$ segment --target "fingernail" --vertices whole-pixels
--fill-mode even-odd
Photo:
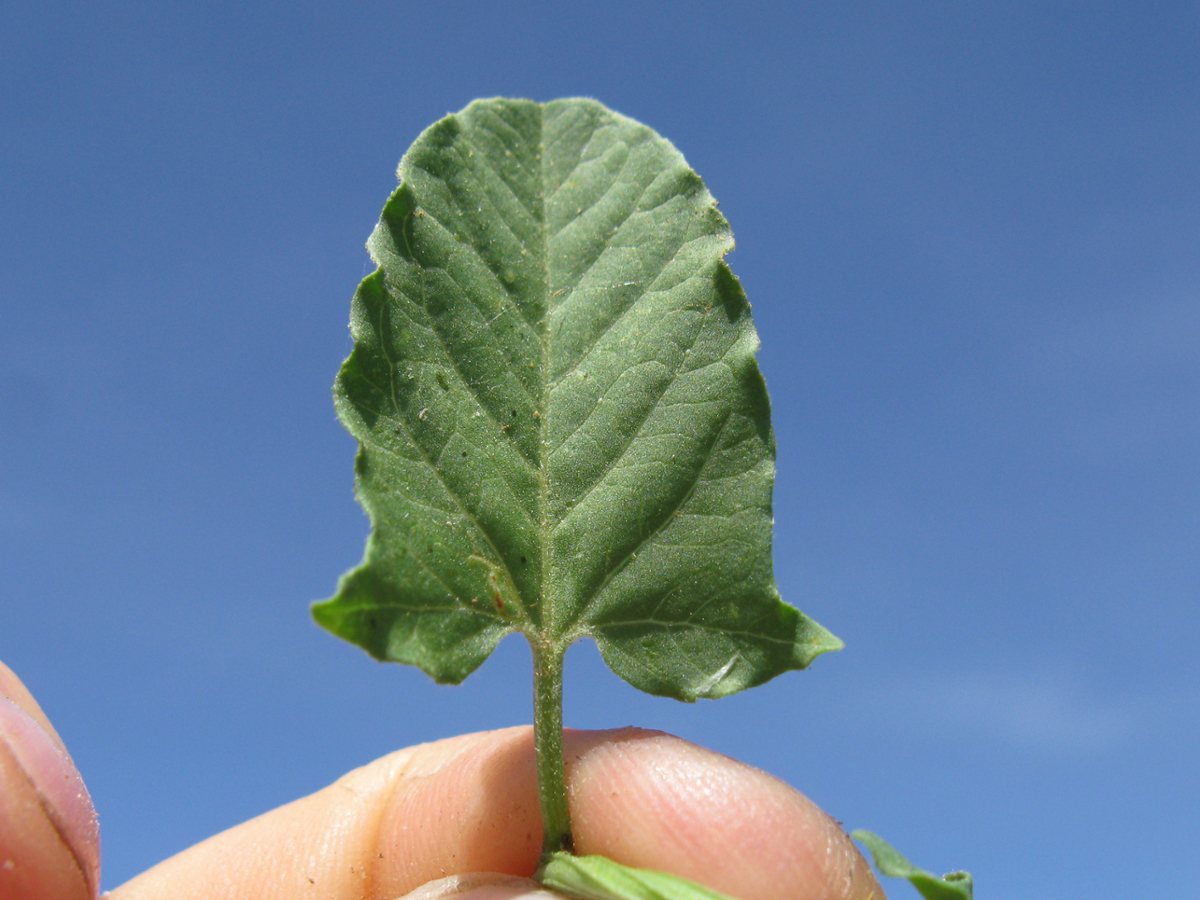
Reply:
[[[561,896],[547,890],[538,883],[529,879],[495,873],[472,873],[447,877],[423,885],[398,900],[517,900],[521,898],[533,898],[537,900],[564,900]]]
[[[6,697],[0,695],[0,742],[8,749],[38,795],[46,815],[74,857],[93,896],[98,893],[100,868],[98,824],[92,801],[79,773],[68,754],[29,714]]]

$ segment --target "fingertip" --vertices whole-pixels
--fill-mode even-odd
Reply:
[[[840,826],[802,794],[772,775],[665,733],[626,729],[618,732],[567,735],[569,778],[576,847],[581,854],[601,854],[627,865],[668,871],[743,900],[789,900],[797,896],[821,900],[856,900],[884,896],[868,865]]]
[[[111,894],[124,900],[204,900],[236,890],[239,896],[317,900],[394,900],[429,882],[460,873],[491,872],[509,876],[532,875],[540,848],[541,832],[532,761],[532,740],[529,728],[515,729],[458,737],[402,750],[348,773],[327,788],[219,834],[145,872]]]
[[[66,749],[31,696],[9,668],[0,663],[0,895],[7,900],[58,898],[94,898],[98,892],[100,863],[98,825],[90,796]]]

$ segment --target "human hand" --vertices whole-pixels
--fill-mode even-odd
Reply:
[[[448,739],[399,751],[344,776],[328,788],[226,831],[168,859],[107,895],[110,900],[393,900],[415,891],[420,899],[511,900],[538,891],[538,885],[501,876],[529,877],[534,871],[542,843],[531,728],[521,727]],[[878,900],[884,895],[868,866],[838,825],[793,788],[758,770],[663,733],[625,730],[565,733],[567,773],[576,852],[604,855],[624,864],[674,873],[743,900]],[[5,900],[92,900],[97,889],[99,868],[98,840],[90,801],[54,730],[15,676],[0,663],[0,745],[0,861],[0,895]],[[430,883],[464,873],[499,873]],[[37,762],[36,755],[57,761],[58,768]]]

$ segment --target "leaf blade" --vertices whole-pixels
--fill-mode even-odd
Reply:
[[[335,597],[313,608],[320,622],[382,658],[416,663],[440,681],[461,681],[510,630],[562,651],[575,639],[591,635],[615,672],[641,689],[686,700],[724,695],[806,665],[841,642],[778,598],[770,558],[774,446],[766,391],[754,357],[759,343],[744,293],[722,257],[734,244],[727,224],[701,181],[671,145],[648,128],[589,101],[479,101],[426,130],[401,161],[400,181],[368,245],[380,269],[361,284],[351,313],[355,347],[335,387],[339,416],[360,442],[356,489],[374,527],[362,565],[344,578]]]

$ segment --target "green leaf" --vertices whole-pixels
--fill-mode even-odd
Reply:
[[[869,831],[857,830],[850,835],[864,844],[871,852],[875,865],[883,875],[908,879],[926,900],[973,900],[973,880],[969,873],[960,871],[947,874],[941,878],[914,866],[883,838]]]
[[[334,386],[338,415],[360,443],[356,490],[373,526],[362,565],[342,577],[336,597],[313,607],[318,622],[380,658],[418,665],[440,682],[457,683],[478,667],[505,634],[519,630],[540,652],[560,655],[574,640],[590,635],[615,673],[642,690],[685,700],[722,696],[801,667],[841,642],[778,598],[770,554],[774,446],[765,387],[754,357],[758,342],[742,287],[722,259],[733,239],[709,192],[673,146],[650,129],[589,100],[531,101],[495,99],[475,102],[424,131],[399,164],[400,181],[367,245],[379,268],[362,282],[352,304],[351,331],[356,343]]]
[[[576,856],[561,852],[552,855],[535,877],[544,886],[567,896],[584,900],[732,900],[728,896],[681,877],[657,871],[628,867],[601,856]]]

